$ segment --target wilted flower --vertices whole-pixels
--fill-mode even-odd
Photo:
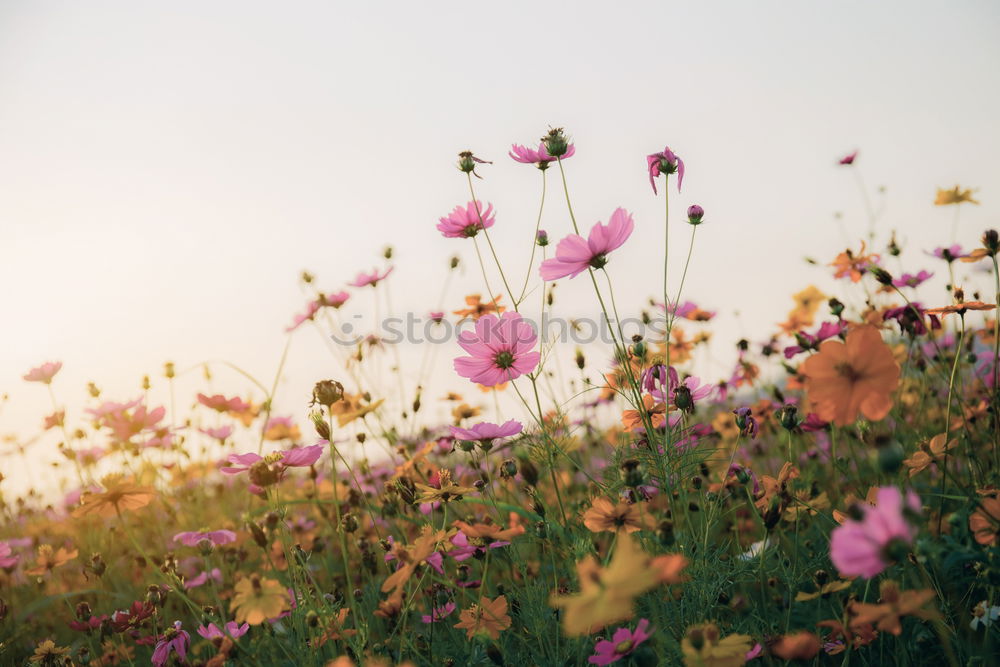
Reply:
[[[683,161],[666,146],[662,152],[651,154],[647,156],[647,164],[650,182],[655,195],[657,192],[655,179],[662,173],[668,175],[677,173],[678,178],[677,180],[678,192],[680,192],[685,170]]]

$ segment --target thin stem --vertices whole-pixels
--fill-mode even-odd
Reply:
[[[515,303],[519,304],[523,301],[530,278],[537,246],[537,238],[543,212],[546,194],[547,185],[546,170],[540,170],[542,175],[542,192],[533,240],[532,238],[532,249],[523,287],[519,296]]]
[[[508,295],[510,296],[515,311],[518,311],[518,304],[514,299],[514,295],[508,283],[484,222],[478,201],[476,197],[473,184],[471,178],[471,173],[467,172],[467,178],[472,199],[473,205],[475,206],[481,229],[486,239],[503,283]]]

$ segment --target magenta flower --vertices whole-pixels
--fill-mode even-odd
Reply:
[[[422,615],[422,623],[427,624],[437,622],[445,618],[455,611],[457,605],[453,602],[449,602],[444,605],[445,606],[433,608],[431,614],[426,614]]]
[[[197,631],[200,636],[206,639],[224,638],[225,634],[213,622],[205,626],[199,626]],[[250,627],[248,623],[244,623],[240,626],[234,621],[230,621],[225,624],[225,631],[231,638],[236,639],[247,633]]]
[[[434,324],[439,324],[443,321],[445,317],[445,313],[442,311],[431,311],[428,313],[428,317]]]
[[[572,278],[591,267],[602,268],[608,263],[608,253],[622,246],[631,234],[634,228],[632,217],[624,208],[618,208],[613,213],[607,225],[597,222],[591,230],[587,240],[576,234],[571,234],[560,241],[556,250],[556,257],[542,262],[539,271],[543,280],[548,281],[559,279],[568,276]]]
[[[522,432],[524,426],[516,420],[509,420],[502,425],[486,422],[479,423],[468,429],[453,426],[449,427],[453,436],[458,439],[470,441],[476,441],[492,444],[493,440],[512,436]]]
[[[485,209],[479,201],[469,201],[466,207],[458,206],[447,216],[440,218],[437,228],[446,238],[471,238],[477,235],[479,231],[493,226],[495,219],[492,205],[488,203]]]
[[[276,462],[285,467],[308,467],[319,459],[323,451],[323,445],[319,444],[311,446],[300,447],[280,451],[281,456]],[[264,458],[254,453],[231,454],[224,460],[233,465],[220,468],[222,473],[232,475],[247,471],[256,463],[264,460]]]
[[[177,534],[173,537],[173,541],[192,547],[197,546],[202,540],[206,540],[215,546],[219,546],[234,542],[236,541],[236,534],[231,530],[222,530],[210,531],[206,532],[194,531],[182,532]]]
[[[590,664],[603,665],[609,665],[633,653],[636,648],[652,635],[648,631],[649,623],[648,619],[641,619],[633,632],[625,627],[619,628],[613,635],[611,640],[600,640],[595,646],[595,655],[588,658]]]
[[[666,146],[663,152],[647,155],[647,163],[650,182],[655,194],[657,194],[655,179],[662,173],[668,175],[675,173],[678,175],[677,183],[678,187],[678,192],[680,192],[685,169],[683,161]]]
[[[46,384],[50,384],[55,375],[59,372],[62,367],[62,362],[46,362],[40,366],[30,369],[28,373],[23,376],[23,380],[31,382],[40,382]]]
[[[529,373],[539,364],[540,353],[532,350],[538,338],[532,326],[516,312],[508,311],[499,318],[492,314],[481,317],[475,324],[475,331],[461,331],[457,342],[470,356],[459,357],[454,360],[454,368],[459,375],[484,386],[495,386]]]
[[[163,635],[159,637],[152,656],[152,664],[156,667],[162,667],[167,664],[168,659],[171,652],[175,652],[182,663],[186,660],[187,649],[190,644],[190,635],[182,629],[182,623],[179,621],[175,621],[173,627],[168,629]]]
[[[379,272],[376,268],[370,273],[360,272],[353,282],[348,283],[349,286],[360,287],[370,286],[374,287],[382,280],[392,273],[394,267],[390,266],[384,272]]]
[[[540,142],[537,150],[532,149],[522,145],[513,144],[509,156],[516,161],[525,164],[535,164],[540,170],[544,170],[548,168],[549,163],[556,161],[557,159],[549,154],[544,142]],[[569,158],[575,154],[575,146],[571,143],[560,159]]]
[[[916,274],[905,273],[892,281],[892,285],[899,288],[906,287],[915,288],[931,278],[934,274],[925,270],[922,270]]]
[[[852,165],[857,157],[859,151],[855,150],[841,158],[838,162],[839,165]]]
[[[327,294],[326,295],[320,294],[317,301],[321,306],[331,307],[338,310],[342,305],[348,301],[350,297],[349,292],[344,291]]]
[[[922,509],[919,497],[912,491],[908,491],[905,497],[897,487],[880,487],[877,491],[875,506],[861,505],[863,517],[860,521],[849,519],[832,531],[830,545],[831,560],[843,577],[859,576],[869,579],[879,574],[894,562],[905,556],[917,533],[917,529],[908,521],[907,514],[918,515]]]

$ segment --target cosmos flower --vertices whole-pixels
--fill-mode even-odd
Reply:
[[[856,159],[859,151],[855,150],[841,158],[838,162],[839,165],[852,165]]]
[[[390,275],[395,267],[390,266],[381,273],[378,269],[374,269],[369,273],[362,272],[358,274],[354,281],[347,284],[356,287],[375,286]]]
[[[589,663],[599,665],[608,665],[618,661],[633,653],[638,646],[651,637],[649,630],[649,621],[643,617],[638,623],[634,631],[630,630],[626,627],[619,628],[612,636],[611,640],[599,640],[595,646],[595,655],[588,658]]]
[[[464,207],[458,206],[447,216],[440,218],[437,228],[446,238],[471,238],[477,235],[480,230],[492,227],[495,221],[492,204],[488,204],[484,210],[482,203],[478,201],[471,201]]]
[[[104,491],[94,492],[86,492],[82,494],[80,505],[73,512],[73,516],[78,518],[90,515],[101,517],[113,517],[120,514],[124,511],[136,510],[149,504],[156,494],[154,489],[136,484],[132,480],[124,478],[120,475],[108,475],[102,481]]]
[[[474,331],[464,331],[459,334],[458,343],[470,356],[459,357],[454,360],[454,368],[459,375],[485,386],[494,386],[519,377],[534,370],[540,359],[540,353],[533,350],[538,337],[531,325],[515,312],[506,312],[499,318],[493,315],[482,316],[476,323]]]
[[[653,189],[655,195],[657,192],[655,179],[662,173],[667,175],[677,173],[678,178],[677,181],[678,191],[680,193],[685,170],[684,162],[666,146],[662,152],[651,154],[647,156],[647,165],[650,183]]]
[[[174,535],[173,541],[191,547],[198,546],[200,542],[204,540],[209,542],[214,545],[219,546],[234,542],[236,541],[236,534],[232,531],[223,529],[214,531],[202,532],[196,531],[182,532]]]
[[[861,504],[862,520],[848,519],[831,533],[830,550],[831,560],[842,576],[859,576],[869,579],[879,574],[892,563],[904,557],[917,534],[917,530],[907,518],[906,513],[918,515],[922,509],[919,497],[911,490],[905,495],[896,487],[882,487],[877,490],[875,505]]]
[[[500,425],[487,422],[481,422],[467,429],[454,426],[449,427],[454,438],[470,441],[475,441],[492,444],[493,440],[509,437],[522,432],[524,426],[516,420],[509,420]]]
[[[190,635],[182,629],[182,621],[175,621],[172,627],[167,629],[163,635],[159,637],[152,655],[152,664],[156,667],[162,667],[167,664],[171,652],[176,653],[182,663],[186,661],[187,650],[190,644]]]
[[[590,507],[583,514],[583,523],[592,532],[611,532],[616,533],[620,531],[631,533],[651,528],[653,522],[650,513],[643,513],[639,503],[632,503],[620,502],[616,504],[603,497],[595,497]]]
[[[288,590],[277,581],[272,579],[262,578],[256,573],[240,580],[234,587],[234,595],[230,603],[231,608],[235,614],[235,622],[240,623],[247,623],[251,625],[258,625],[269,619],[276,617],[289,608],[289,597]]]
[[[217,638],[221,638],[227,635],[234,639],[241,637],[249,631],[249,623],[244,623],[240,626],[234,621],[230,621],[224,624],[225,630],[225,634],[215,623],[210,623],[206,626],[199,626],[197,629],[198,634],[202,637],[209,640]]]
[[[276,452],[268,458],[274,457],[274,462],[285,467],[308,467],[315,463],[323,453],[324,445],[318,444],[309,446],[293,448]],[[254,453],[230,454],[225,460],[232,465],[220,468],[222,473],[231,475],[241,473],[250,469],[254,464],[266,459]]]
[[[529,148],[523,145],[513,144],[509,156],[517,162],[527,164],[534,164],[538,169],[543,170],[547,169],[549,164],[557,159],[549,154],[544,142],[540,142],[537,150]],[[575,145],[569,144],[565,153],[559,159],[567,159],[575,154]]]
[[[500,632],[507,629],[511,626],[512,620],[507,614],[508,605],[505,596],[501,595],[491,601],[485,597],[481,598],[479,604],[474,604],[460,613],[460,621],[452,627],[466,630],[469,639],[479,634],[484,634],[495,640],[499,639]]]
[[[46,362],[40,366],[30,369],[26,374],[22,376],[25,381],[32,382],[38,382],[46,384],[50,384],[55,375],[59,372],[62,367],[62,362]]]
[[[227,398],[223,395],[217,394],[210,396],[198,392],[197,399],[200,404],[221,413],[232,412],[242,412],[250,408],[249,404],[238,397]]]
[[[422,615],[421,619],[424,624],[429,624],[440,621],[453,613],[456,608],[456,604],[453,602],[447,602],[444,606],[432,608],[432,614],[426,614]]]
[[[556,249],[556,257],[543,261],[539,270],[542,280],[551,281],[568,276],[572,278],[591,267],[602,268],[608,263],[608,253],[622,246],[632,233],[634,226],[632,216],[624,208],[618,208],[613,213],[607,225],[596,223],[585,240],[579,235],[571,234],[560,241]]]
[[[801,372],[806,378],[805,382],[808,399],[820,418],[844,427],[854,422],[859,413],[874,421],[883,419],[892,407],[892,394],[899,384],[900,368],[889,346],[883,342],[879,332],[874,326],[864,325],[853,329],[847,334],[846,341],[828,340],[822,343],[818,352],[802,363]]]
[[[915,288],[930,279],[934,274],[925,270],[922,270],[916,274],[905,273],[892,281],[892,285],[899,288],[906,287]]]
[[[977,205],[981,203],[973,198],[973,190],[969,189],[962,190],[960,186],[956,185],[953,189],[938,189],[934,204],[938,206],[949,205],[957,205],[966,202]]]

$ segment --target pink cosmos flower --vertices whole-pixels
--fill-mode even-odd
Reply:
[[[311,446],[301,447],[281,451],[281,458],[276,462],[285,467],[308,467],[317,461],[323,452],[323,445],[319,444]],[[233,465],[220,468],[222,473],[232,475],[247,471],[257,462],[264,460],[264,458],[254,453],[231,454],[224,460]]]
[[[389,276],[395,268],[391,266],[381,273],[376,269],[369,273],[360,272],[353,282],[348,283],[349,286],[360,287],[370,286],[374,287],[382,280]]]
[[[44,417],[43,424],[43,430],[49,430],[55,428],[65,426],[65,410],[60,410]]]
[[[214,427],[199,429],[200,432],[206,435],[221,442],[226,440],[234,433],[234,427],[231,425],[227,425],[220,427]]]
[[[919,497],[912,491],[908,491],[905,497],[897,487],[880,487],[877,491],[875,506],[862,505],[863,518],[859,521],[848,519],[831,533],[830,552],[831,560],[842,576],[859,576],[869,579],[880,573],[898,558],[898,552],[905,554],[905,548],[912,544],[918,531],[908,520],[905,513],[918,514],[922,509]]]
[[[95,416],[95,425],[109,428],[118,442],[123,443],[130,442],[132,438],[146,430],[156,430],[158,424],[165,416],[166,412],[163,406],[151,410],[143,404],[141,398],[127,403],[121,403],[107,402],[95,409],[90,409],[86,411]]]
[[[655,179],[662,173],[667,175],[677,173],[678,177],[677,182],[678,188],[678,192],[680,192],[685,170],[683,161],[666,146],[663,152],[647,155],[647,163],[650,182],[655,194],[657,194]]]
[[[495,220],[492,204],[488,204],[484,210],[482,203],[478,201],[470,201],[465,207],[457,206],[448,216],[440,218],[437,228],[446,238],[471,238],[477,235],[479,231],[493,226]]]
[[[427,314],[429,319],[436,324],[440,324],[444,320],[445,314],[443,311],[431,311]]]
[[[680,318],[699,322],[711,320],[716,315],[716,311],[707,311],[702,309],[696,304],[690,301],[686,301],[678,304],[671,304],[670,307],[665,309],[666,312]]]
[[[857,157],[859,151],[855,150],[840,159],[838,163],[840,165],[852,165]]]
[[[712,384],[701,385],[700,378],[693,376],[686,377],[683,381],[677,382],[675,376],[671,377],[669,403],[678,409],[690,413],[694,411],[696,401],[710,397],[715,389]]]
[[[168,629],[165,634],[159,637],[152,656],[152,664],[156,667],[163,667],[167,662],[172,651],[176,653],[182,663],[186,660],[187,649],[190,644],[190,635],[182,629],[182,623],[179,621],[175,621],[173,627]]]
[[[431,614],[426,614],[422,615],[422,623],[427,624],[437,622],[445,618],[455,611],[457,605],[453,602],[449,602],[444,605],[445,606],[433,608]]]
[[[458,338],[458,343],[470,356],[459,357],[454,360],[454,368],[459,375],[484,386],[494,386],[514,379],[534,370],[540,359],[540,353],[532,350],[538,338],[532,326],[516,312],[507,311],[499,318],[493,314],[483,316],[476,322],[474,331],[462,331]]]
[[[571,234],[560,241],[556,249],[556,257],[542,262],[539,272],[544,281],[550,281],[568,276],[572,278],[591,267],[596,268],[603,268],[608,260],[607,254],[623,245],[634,229],[633,217],[624,208],[617,208],[606,226],[598,221],[592,228],[587,240],[576,234]]]
[[[233,411],[236,412],[243,412],[249,409],[250,405],[239,397],[227,398],[223,395],[219,394],[208,396],[202,393],[197,393],[197,401],[204,406],[222,413]]]
[[[206,540],[214,545],[219,546],[236,541],[236,534],[231,530],[222,530],[210,531],[206,532],[194,531],[183,532],[176,534],[173,538],[174,543],[175,541],[190,547],[196,547],[202,540]]]
[[[548,168],[549,163],[558,160],[548,153],[544,142],[540,142],[537,150],[532,149],[522,145],[513,144],[509,156],[517,162],[527,164],[535,164],[539,169],[544,170]],[[575,154],[575,146],[570,143],[565,154],[561,156],[561,159],[567,159]]]
[[[46,384],[50,384],[55,375],[59,372],[62,367],[62,362],[46,362],[40,366],[30,369],[28,373],[23,376],[23,380],[31,382],[40,382]]]
[[[225,634],[228,634],[231,638],[236,639],[247,633],[250,627],[248,623],[244,623],[240,626],[234,621],[230,621],[225,624]],[[199,626],[197,629],[198,634],[205,639],[223,638],[225,635],[213,622],[205,626]]]
[[[20,556],[13,553],[12,549],[9,543],[5,541],[0,542],[0,568],[13,568],[19,562]]]
[[[613,635],[611,640],[600,640],[595,646],[595,655],[588,658],[590,664],[603,665],[609,665],[633,653],[636,648],[652,635],[648,630],[650,622],[646,619],[641,619],[638,623],[635,630],[631,631],[625,627],[619,628]]]
[[[509,420],[502,425],[486,422],[482,422],[468,429],[453,426],[449,427],[453,436],[458,439],[470,441],[491,442],[496,439],[508,437],[518,434],[523,430],[523,425],[519,422],[515,420]]]
[[[195,577],[188,579],[184,582],[184,588],[188,590],[199,587],[207,583],[211,579],[220,585],[222,582],[222,575],[219,568],[214,568],[210,571],[203,571]]]
[[[509,545],[510,541],[494,541],[485,546],[477,546],[469,543],[468,537],[463,532],[458,532],[452,537],[450,541],[454,547],[448,553],[455,561],[460,562],[468,559],[477,555],[482,555],[486,553],[486,548],[494,549]]]

